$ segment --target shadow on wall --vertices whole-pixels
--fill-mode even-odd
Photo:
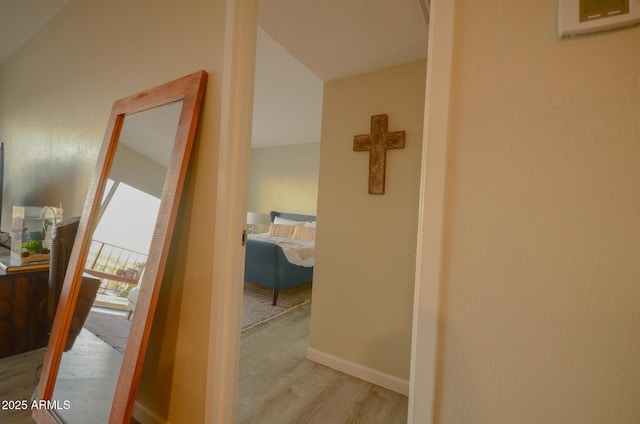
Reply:
[[[79,193],[81,177],[79,178],[76,165],[71,157],[63,163],[52,166],[44,161],[34,165],[29,165],[28,169],[20,169],[20,174],[16,175],[16,171],[9,175],[5,165],[5,181],[2,199],[2,220],[0,224],[3,231],[11,231],[12,215],[12,206],[53,206],[58,207],[62,205],[64,218],[80,214],[81,210],[74,210],[73,205],[83,205],[87,192]],[[88,187],[89,179],[83,184]]]

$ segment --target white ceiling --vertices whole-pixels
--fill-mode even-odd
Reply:
[[[322,108],[323,82],[260,28],[258,28],[254,98],[252,147],[260,147],[319,142]]]
[[[252,146],[258,147],[319,142],[322,104],[322,92],[323,82],[376,70],[426,57],[428,31],[423,12],[424,0],[259,0],[259,27],[257,43],[254,119]],[[0,64],[25,42],[66,4],[69,0],[0,0]]]
[[[252,147],[320,142],[320,134],[323,82],[351,76],[424,58],[427,52],[428,29],[422,7],[427,5],[415,0],[260,0],[259,5],[259,26],[257,46]]]
[[[261,0],[259,4],[259,24],[267,33],[323,81],[330,81],[420,59],[426,57],[428,33],[424,15],[420,0]]]
[[[158,107],[129,115],[126,116],[120,135],[119,142],[124,143],[134,150],[146,156],[153,161],[168,168],[176,135],[183,102],[181,99]]]
[[[21,46],[30,38],[69,1],[67,0],[0,0],[0,63],[4,62],[7,57]]]

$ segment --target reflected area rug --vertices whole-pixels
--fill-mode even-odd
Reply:
[[[267,322],[283,314],[311,301],[311,282],[281,291],[278,298],[278,303],[275,307],[271,304],[273,292],[269,289],[250,283],[245,283],[243,297],[242,324],[242,332],[246,331],[259,325]],[[84,327],[120,352],[124,353],[133,318],[128,320],[126,311],[120,311],[93,307],[85,322]]]
[[[128,312],[118,311],[101,308],[97,308],[93,307],[88,316],[85,322],[84,327],[101,339],[120,352],[124,354],[132,320],[127,319]]]
[[[276,306],[272,305],[273,290],[250,283],[245,282],[243,298],[242,332],[246,331],[259,325],[269,321],[295,308],[311,301],[311,283],[307,283],[302,285],[283,290],[279,294],[278,301]]]

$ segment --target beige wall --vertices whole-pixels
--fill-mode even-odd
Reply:
[[[640,58],[638,47],[640,28],[574,40],[558,41],[556,34],[556,1],[479,2],[460,0],[456,6],[449,150],[446,192],[444,254],[435,423],[640,423],[640,404],[634,395],[640,392],[640,307],[639,262],[640,242]]]
[[[316,215],[317,207],[318,179],[320,152],[320,143],[310,143],[297,145],[255,148],[251,152],[250,183],[249,187],[248,210],[267,214],[270,210]]]
[[[207,349],[193,346],[207,346],[212,271],[210,267],[212,252],[217,146],[220,108],[222,49],[225,20],[224,1],[126,1],[104,2],[86,0],[70,2],[45,28],[0,66],[0,139],[6,142],[7,162],[5,185],[5,214],[12,204],[64,204],[65,216],[80,215],[113,100],[117,99],[202,69],[210,72],[199,134],[195,145],[174,244],[166,280],[162,292],[138,396],[139,401],[159,416],[175,423],[203,422]],[[6,229],[10,223],[4,219],[2,227]]]
[[[362,75],[326,83],[324,93],[318,208],[318,232],[311,329],[311,348],[324,353],[402,380],[409,378],[412,306],[416,240],[426,61],[419,61]],[[387,155],[386,193],[382,195],[368,195],[369,152],[353,152],[354,135],[370,133],[370,116],[383,113],[389,116],[389,131],[406,130],[406,147],[401,150],[390,150]]]

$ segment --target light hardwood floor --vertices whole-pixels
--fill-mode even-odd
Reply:
[[[281,424],[285,423],[324,424],[360,423],[367,424],[405,424],[407,415],[407,397],[306,360],[305,355],[309,343],[310,303],[307,303],[271,321],[247,331],[242,335],[238,405],[238,424]],[[44,357],[45,348],[0,360],[0,400],[29,400],[37,384],[36,372]],[[21,424],[32,423],[29,411],[15,411],[0,411],[0,424]]]
[[[310,314],[311,303],[307,303],[271,321],[243,333],[241,343],[240,374],[238,399],[238,424],[280,424],[284,423],[325,424],[357,423],[370,424],[406,424],[408,401],[407,397],[306,360],[305,355],[309,342]]]
[[[100,424],[107,422],[119,369],[122,358],[122,354],[86,329],[82,329],[71,350],[63,354],[53,399],[70,402],[71,409],[62,410],[58,413],[62,418],[71,422]],[[43,363],[46,347],[0,360],[0,401],[26,401],[30,404],[31,397],[38,384],[41,364]],[[22,424],[33,423],[30,408],[20,410],[12,407],[16,404],[4,403],[10,409],[0,410],[0,424]]]
[[[61,410],[57,413],[65,422],[95,424],[108,422],[108,418],[123,357],[121,353],[85,328],[83,328],[70,351],[63,353],[52,398],[62,403],[66,401],[70,403],[70,408],[66,410]]]
[[[15,409],[15,404],[10,404],[7,402],[18,401],[29,401],[38,383],[38,379],[40,375],[40,367],[43,362],[46,348],[42,348],[36,350],[0,359],[0,403],[4,405],[9,409],[0,410],[0,423],[5,424],[20,424],[33,423],[31,416],[31,409]]]

